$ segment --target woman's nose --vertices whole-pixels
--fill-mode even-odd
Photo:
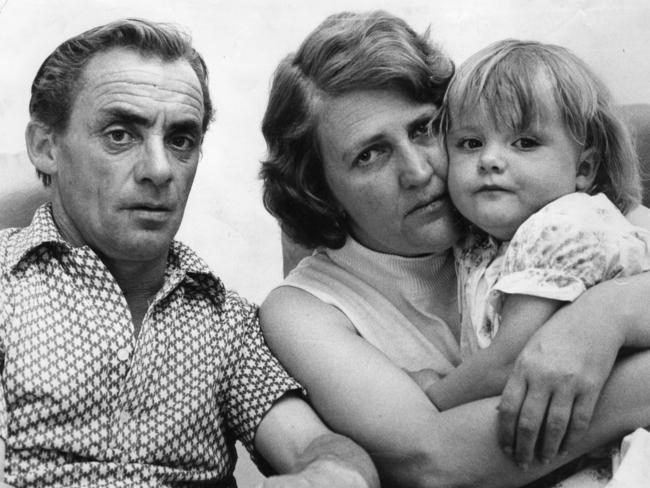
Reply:
[[[430,146],[421,146],[413,145],[405,150],[402,159],[400,171],[400,184],[405,188],[421,186],[428,183],[434,173],[433,166],[433,161],[436,155],[437,149]]]

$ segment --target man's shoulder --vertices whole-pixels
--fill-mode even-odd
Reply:
[[[245,298],[239,295],[236,291],[225,289],[224,294],[224,300],[225,308],[231,310],[238,310],[244,313],[249,314],[256,314],[258,309],[257,305],[249,301]]]
[[[257,305],[253,304],[233,290],[227,289],[220,278],[212,271],[204,260],[192,249],[187,245],[179,241],[175,240],[172,245],[172,261],[174,266],[178,266],[186,272],[194,277],[195,281],[200,281],[202,287],[208,290],[221,306],[226,314],[244,315],[256,314],[257,310]]]
[[[3,229],[0,229],[0,270],[3,274],[9,265],[10,257],[11,255],[10,250],[15,248],[20,241],[22,233],[25,228],[7,228]]]

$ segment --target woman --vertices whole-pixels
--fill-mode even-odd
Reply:
[[[502,402],[500,432],[495,411],[500,399],[486,399],[439,413],[408,375],[426,367],[444,375],[459,363],[459,327],[454,266],[450,249],[458,237],[457,222],[446,192],[446,156],[434,130],[442,95],[453,70],[452,62],[424,38],[416,35],[403,21],[382,12],[332,15],[305,40],[297,53],[286,58],[277,69],[263,126],[270,154],[262,170],[267,208],[280,219],[284,231],[300,244],[321,249],[305,261],[265,300],[260,313],[267,341],[291,373],[304,385],[316,410],[333,429],[351,437],[364,446],[374,458],[385,483],[403,486],[520,486],[539,477],[593,447],[650,421],[650,391],[643,391],[638,371],[650,372],[650,353],[639,354],[617,365],[602,392],[588,432],[583,429],[621,345],[648,346],[650,339],[642,321],[648,314],[641,296],[650,285],[650,276],[635,277],[623,289],[607,283],[596,287],[545,325],[521,354]],[[572,429],[564,445],[570,455],[543,465],[532,461],[537,436],[551,393],[555,404],[550,424],[571,420]],[[626,318],[613,315],[619,327],[600,327],[588,333],[592,344],[571,344],[569,330],[585,327],[583,319],[594,306],[602,312],[595,319],[606,324],[616,309],[603,306],[624,298],[629,301]],[[546,450],[556,452],[562,439],[551,429],[543,441]],[[519,466],[497,445],[497,434],[507,450],[514,447]],[[639,209],[633,218],[647,220],[647,213]]]

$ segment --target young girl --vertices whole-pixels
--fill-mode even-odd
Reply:
[[[607,90],[581,60],[564,48],[533,42],[507,40],[493,44],[473,56],[459,68],[446,94],[442,124],[449,157],[448,190],[457,209],[471,223],[469,236],[456,252],[462,317],[461,346],[464,362],[444,379],[430,383],[425,392],[441,410],[479,398],[502,394],[512,364],[529,338],[560,306],[577,298],[586,289],[601,281],[650,270],[650,233],[631,225],[623,215],[640,202],[639,164],[629,135],[614,113]]]

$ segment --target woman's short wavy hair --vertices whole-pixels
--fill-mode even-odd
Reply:
[[[640,163],[629,131],[617,114],[609,91],[597,76],[581,59],[564,47],[533,41],[506,39],[492,44],[473,55],[459,67],[449,86],[443,106],[442,125],[443,137],[459,114],[485,114],[497,126],[505,126],[522,132],[541,115],[547,99],[546,91],[539,93],[539,76],[546,76],[550,81],[553,99],[571,136],[582,145],[593,148],[598,167],[594,184],[587,192],[591,194],[602,192],[624,213],[641,202]]]
[[[262,162],[261,176],[264,184],[264,205],[280,222],[282,229],[292,240],[309,248],[323,246],[336,249],[342,246],[348,234],[346,221],[325,181],[322,159],[316,136],[318,116],[327,100],[353,91],[385,89],[394,90],[417,102],[441,104],[447,84],[455,69],[451,60],[429,41],[429,30],[419,36],[401,19],[382,11],[363,13],[344,12],[330,16],[307,37],[297,52],[289,55],[281,62],[275,72],[262,128],[268,149],[268,159]]]
[[[190,37],[172,24],[152,22],[140,19],[122,19],[91,29],[65,41],[48,56],[40,67],[32,84],[29,110],[31,118],[47,125],[58,134],[64,133],[68,126],[73,105],[80,88],[81,79],[86,65],[94,55],[116,48],[131,49],[144,56],[157,57],[167,62],[183,59],[187,61],[197,75],[203,94],[204,116],[201,130],[205,133],[213,116],[213,110],[208,85],[208,70],[203,58],[192,46]],[[50,184],[50,176],[38,171],[40,178],[46,186]]]

